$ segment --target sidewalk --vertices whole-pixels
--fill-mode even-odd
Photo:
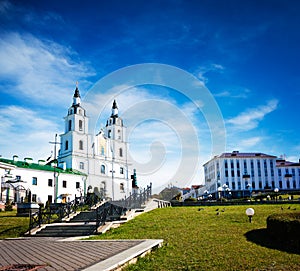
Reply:
[[[163,240],[85,240],[80,240],[73,238],[62,239],[58,238],[32,237],[0,240],[0,270],[18,270],[59,271],[64,270],[71,271],[76,270],[95,271],[114,270],[152,250],[154,248],[161,246]]]

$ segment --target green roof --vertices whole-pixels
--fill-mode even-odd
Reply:
[[[0,157],[0,162],[6,163],[12,165],[13,165],[19,168],[26,168],[36,170],[51,171],[53,172],[54,170],[59,173],[71,174],[80,175],[86,176],[86,174],[74,169],[69,169],[63,170],[63,169],[58,167],[54,168],[54,167],[47,164],[43,165],[35,163],[29,163],[25,161],[14,161],[9,159],[1,158]]]

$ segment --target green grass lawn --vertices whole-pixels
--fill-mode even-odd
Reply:
[[[29,218],[27,217],[16,217],[16,211],[9,211],[5,212],[4,211],[0,212],[0,239],[18,237],[28,230],[29,222]]]
[[[300,253],[288,252],[288,248],[280,248],[266,235],[266,219],[270,214],[280,212],[295,212],[294,207],[300,212],[300,204],[292,206],[288,211],[287,205],[283,205],[285,210],[281,211],[281,205],[254,205],[255,214],[250,224],[244,210],[250,206],[231,206],[225,207],[225,211],[217,214],[216,208],[222,211],[224,207],[204,207],[200,212],[198,207],[180,207],[159,209],[143,214],[115,229],[95,238],[100,239],[164,239],[164,245],[135,264],[128,266],[126,270],[250,270],[300,270]]]

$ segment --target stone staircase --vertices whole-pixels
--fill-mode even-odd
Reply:
[[[83,236],[87,236],[92,235],[97,233],[97,227],[98,229],[97,221],[97,210],[92,210],[90,211],[83,211],[79,212],[74,216],[68,219],[65,219],[64,222],[49,224],[45,225],[30,234],[41,237],[62,237]],[[112,212],[108,212],[105,219],[105,222],[117,221],[122,220],[126,220],[126,218],[124,217],[126,209],[120,213]],[[104,203],[103,205],[99,206],[100,210],[98,212],[99,213],[105,208],[114,209],[110,207],[112,204],[115,209],[119,207],[110,203]]]
[[[88,223],[59,223],[49,224],[43,227],[38,231],[36,232],[34,236],[41,237],[67,237],[84,236],[88,236],[96,233],[96,223],[92,223],[86,222]]]
[[[87,236],[99,233],[100,232],[104,232],[110,228],[121,224],[133,218],[142,213],[150,211],[157,208],[161,208],[165,207],[170,206],[170,202],[160,201],[162,200],[151,199],[143,206],[139,208],[129,210],[118,205],[118,203],[111,202],[107,202],[99,206],[98,215],[100,210],[108,209],[107,213],[105,217],[105,223],[104,223],[98,227],[97,222],[97,214],[96,210],[87,211],[83,211],[79,212],[74,216],[64,220],[64,222],[44,225],[36,230],[31,232],[31,236],[50,237],[64,237]],[[116,210],[117,207],[120,210]]]

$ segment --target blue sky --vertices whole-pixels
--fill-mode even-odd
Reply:
[[[1,93],[0,108],[0,155],[8,158],[16,154],[22,157],[32,157],[36,160],[48,157],[53,147],[48,142],[54,139],[55,133],[61,134],[64,129],[63,119],[71,102],[77,80],[83,99],[90,94],[101,104],[101,111],[96,104],[85,104],[99,118],[96,130],[105,124],[113,98],[117,98],[120,114],[127,117],[124,121],[131,133],[129,139],[132,157],[137,166],[141,182],[155,181],[163,185],[171,183],[183,186],[203,182],[202,164],[214,155],[211,124],[202,109],[209,106],[213,112],[216,105],[205,104],[203,96],[199,95],[199,99],[186,97],[184,84],[176,91],[168,86],[174,77],[164,78],[165,85],[134,85],[131,78],[126,78],[129,66],[146,63],[159,63],[178,68],[179,78],[184,71],[195,77],[212,96],[220,111],[226,132],[226,151],[238,150],[252,152],[263,152],[277,156],[284,155],[292,161],[298,160],[300,151],[298,102],[300,97],[299,52],[300,34],[300,1],[269,0],[219,1],[182,1],[178,0],[152,1],[18,1],[0,1],[0,89]],[[120,69],[124,78],[118,82],[111,82],[110,89],[101,89],[101,80]],[[183,170],[181,175],[170,174],[178,169],[182,160],[187,164],[197,164],[197,166]],[[142,77],[144,66],[138,66]]]

